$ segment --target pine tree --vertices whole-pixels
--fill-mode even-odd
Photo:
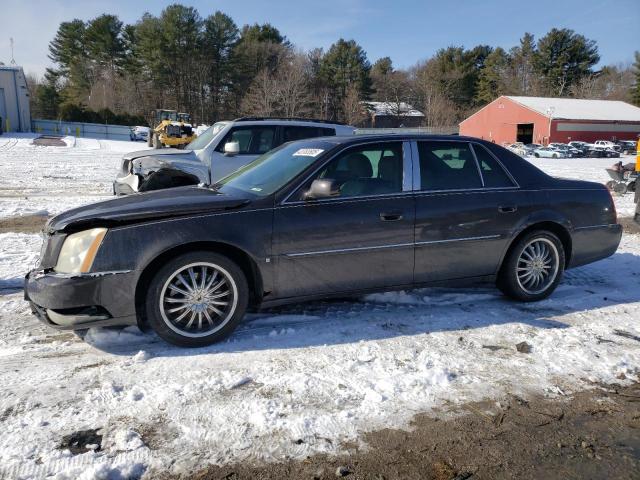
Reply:
[[[538,41],[536,54],[534,58],[535,71],[540,74],[547,94],[554,96],[564,96],[568,94],[572,86],[577,84],[585,77],[592,73],[592,67],[597,64],[600,58],[595,40],[589,40],[582,35],[576,34],[573,30],[567,29],[553,29]]]
[[[370,73],[371,67],[364,50],[353,40],[340,39],[334,43],[323,57],[320,64],[320,76],[331,92],[331,112],[332,118],[344,119],[344,102],[349,92],[352,100],[356,95],[349,91],[353,86],[357,91],[357,97],[363,100],[368,98],[371,93],[371,80]]]
[[[483,67],[480,71],[475,99],[479,103],[489,103],[499,96],[508,93],[507,76],[510,60],[509,56],[500,46],[490,53],[487,57]]]
[[[511,74],[511,86],[516,93],[527,96],[535,94],[536,83],[534,77],[534,59],[536,52],[536,48],[533,34],[525,33],[520,40],[520,45],[511,49],[510,53],[512,69]]]

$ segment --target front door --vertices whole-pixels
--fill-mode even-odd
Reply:
[[[459,141],[419,141],[417,145],[419,161],[420,192],[416,194],[416,226],[415,279],[417,283],[487,276],[495,273],[509,238],[508,233],[513,230],[520,217],[528,208],[528,197],[526,192],[522,192],[497,160],[482,145]]]
[[[276,256],[278,281],[278,298],[353,291],[412,284],[413,279],[415,206],[411,188],[410,144],[397,141],[368,144],[350,148],[338,154],[315,173],[286,201],[274,211],[274,252]],[[340,196],[304,202],[302,195],[316,178],[333,179],[340,185]]]

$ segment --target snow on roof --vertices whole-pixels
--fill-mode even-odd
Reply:
[[[401,116],[424,117],[423,113],[416,109],[411,105],[405,102],[397,103],[393,102],[364,101],[366,102],[362,102],[370,112],[377,116]]]
[[[622,101],[604,100],[595,100],[564,98],[532,97],[518,96],[505,96],[509,99],[548,117],[564,119],[587,120],[624,121],[640,121],[640,108]]]

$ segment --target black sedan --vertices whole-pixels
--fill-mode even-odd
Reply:
[[[424,286],[494,282],[507,296],[520,301],[536,301],[549,296],[560,282],[564,270],[608,257],[616,251],[622,234],[610,194],[602,184],[552,178],[518,156],[497,145],[473,138],[442,136],[355,136],[300,140],[278,147],[213,186],[191,186],[133,195],[70,210],[48,222],[40,265],[26,277],[25,295],[37,317],[58,329],[84,329],[94,326],[138,324],[141,328],[152,327],[163,339],[181,346],[205,346],[229,336],[249,309],[326,297]]]

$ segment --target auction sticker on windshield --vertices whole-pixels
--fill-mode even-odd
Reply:
[[[305,156],[316,157],[321,154],[324,150],[322,149],[304,148],[296,151],[293,155],[294,156]]]

